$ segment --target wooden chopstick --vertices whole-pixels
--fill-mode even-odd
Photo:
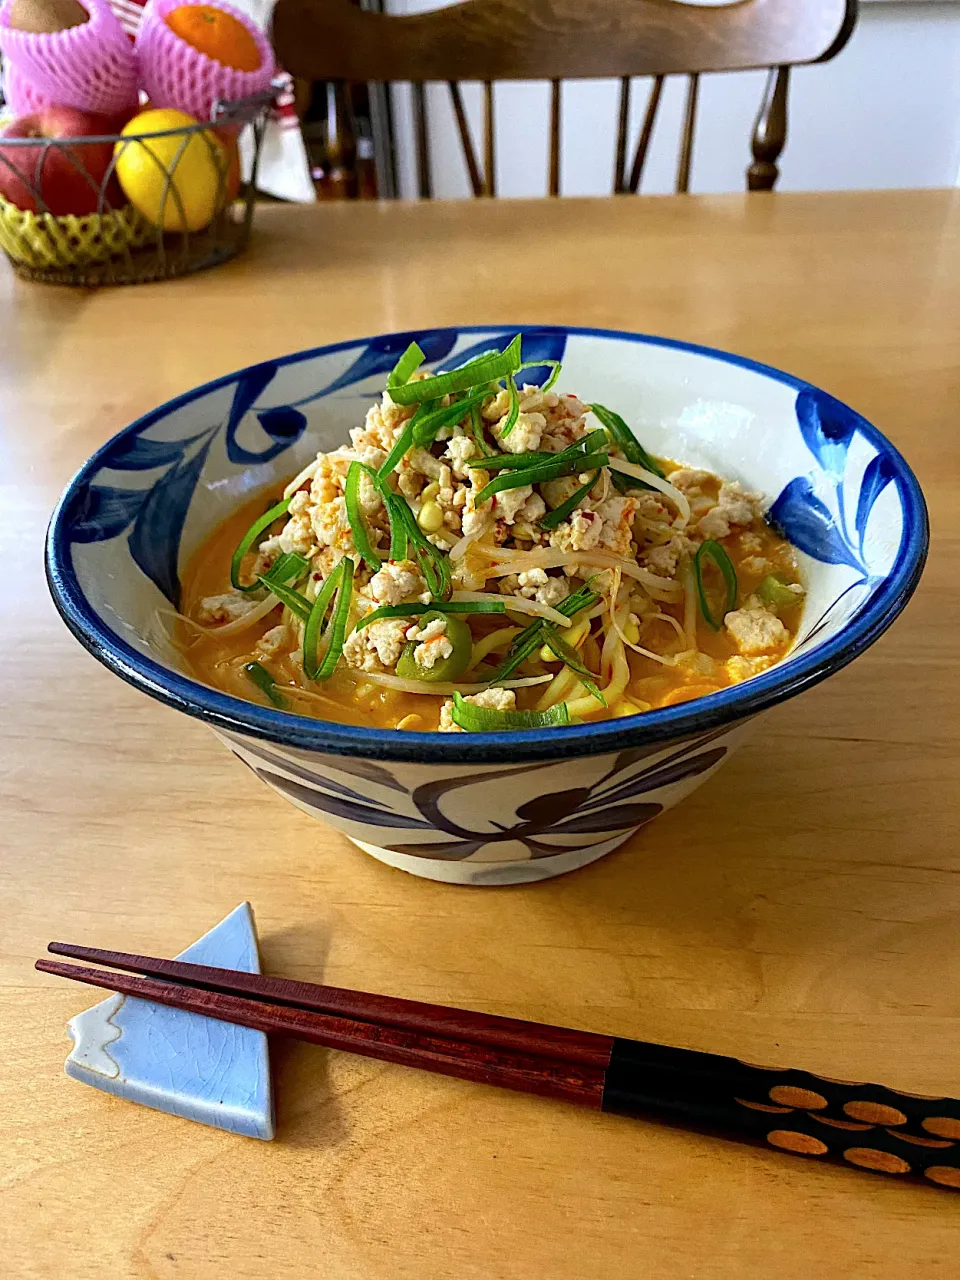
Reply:
[[[285,1033],[324,1046],[470,1080],[564,1100],[622,1115],[655,1117],[679,1126],[769,1145],[786,1152],[841,1162],[869,1171],[916,1178],[941,1187],[960,1189],[960,1100],[922,1097],[874,1085],[829,1079],[794,1069],[761,1067],[728,1057],[644,1042],[600,1036],[487,1015],[171,961],[51,943],[51,950],[100,958],[113,957],[133,969],[148,968],[165,976],[187,975],[179,981],[104,971],[42,959],[35,966],[42,971],[267,1032]],[[597,1052],[600,1041],[609,1046],[606,1066],[585,1064],[556,1056],[566,1032],[575,1053]],[[294,1002],[294,993],[314,1003],[329,1001],[365,1014],[353,1019]],[[501,1042],[508,1035],[526,1045],[549,1044],[553,1054],[524,1053]],[[423,1030],[421,1026],[467,1029],[470,1040]],[[199,985],[199,974],[213,974],[216,986]],[[372,1018],[374,1007],[394,1020],[383,1023]],[[420,1026],[397,1025],[416,1018]]]
[[[533,1055],[519,1054],[496,1046],[458,1040],[370,1022],[354,1020],[302,1008],[146,977],[138,977],[40,959],[35,966],[40,971],[269,1033],[286,1034],[324,1046],[473,1081],[570,1101],[595,1109],[601,1106],[604,1073],[601,1069]]]
[[[224,992],[393,1027],[478,1044],[605,1069],[609,1064],[614,1037],[466,1010],[282,978],[58,942],[49,943],[49,953]]]

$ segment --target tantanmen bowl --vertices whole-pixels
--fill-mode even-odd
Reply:
[[[917,481],[896,449],[853,409],[797,378],[732,354],[641,334],[577,328],[522,326],[525,359],[563,360],[563,389],[622,409],[652,452],[716,472],[765,493],[767,519],[795,546],[807,599],[796,643],[783,661],[746,682],[693,701],[631,717],[555,728],[493,733],[449,734],[388,730],[316,720],[232,697],[188,676],[161,618],[179,603],[180,572],[204,539],[244,500],[275,491],[321,449],[337,448],[383,388],[386,375],[411,340],[419,342],[430,368],[450,367],[483,350],[504,347],[518,329],[506,325],[380,335],[301,352],[220,378],[163,405],[122,430],[88,461],[69,484],[52,517],[45,555],[53,600],[71,631],[106,666],[143,691],[203,721],[268,784],[302,810],[329,823],[379,860],[421,876],[457,884],[495,885],[544,879],[585,865],[615,848],[706,779],[736,746],[752,717],[838,671],[877,639],[903,609],[920,578],[928,545],[926,509]]]

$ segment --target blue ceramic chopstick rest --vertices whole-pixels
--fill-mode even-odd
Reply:
[[[274,1109],[266,1034],[117,993],[70,1020],[68,1030],[75,1043],[64,1067],[68,1076],[120,1097],[231,1132],[268,1140],[274,1137]],[[261,971],[255,922],[250,904],[243,903],[176,958],[255,974]]]

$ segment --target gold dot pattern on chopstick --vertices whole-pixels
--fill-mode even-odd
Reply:
[[[812,1118],[825,1125],[842,1130],[853,1131],[866,1131],[875,1126],[869,1124],[840,1120],[825,1116],[813,1114]]]
[[[954,1188],[960,1188],[960,1169],[948,1166],[930,1166],[924,1170],[925,1177],[941,1185]]]
[[[827,1144],[812,1136],[804,1133],[787,1130],[773,1130],[767,1134],[767,1141],[775,1146],[794,1153],[810,1155],[823,1155],[829,1151]]]
[[[960,1120],[948,1117],[933,1116],[922,1119],[922,1126],[926,1131],[939,1137],[951,1139],[960,1139]]]
[[[822,1108],[827,1106],[827,1100],[821,1095],[811,1090],[788,1085],[778,1085],[773,1087],[768,1091],[768,1095],[773,1102],[786,1106],[814,1110]]]
[[[870,1101],[860,1101],[854,1100],[844,1104],[843,1111],[853,1119],[876,1125],[893,1126],[905,1124],[907,1120],[907,1116],[899,1110],[893,1107]]]
[[[788,1114],[793,1108],[786,1106],[782,1106],[760,1103],[737,1097],[734,1100],[739,1104],[750,1109],[762,1112],[782,1114]]]
[[[893,1174],[902,1174],[911,1172],[911,1166],[906,1160],[885,1151],[863,1147],[852,1147],[843,1152],[844,1158],[849,1162],[862,1168]]]
[[[953,1142],[949,1141],[927,1138],[893,1130],[886,1131],[892,1136],[902,1141],[918,1146],[935,1149],[946,1149],[955,1146]]]

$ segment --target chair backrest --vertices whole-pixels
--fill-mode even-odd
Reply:
[[[349,0],[277,0],[273,16],[273,41],[279,63],[295,77],[313,81],[412,82],[419,195],[432,195],[424,84],[447,81],[473,194],[495,195],[495,130],[493,84],[498,80],[538,79],[551,81],[550,195],[560,193],[560,126],[561,84],[564,79],[617,77],[621,80],[614,192],[637,192],[667,75],[685,74],[688,82],[677,174],[677,192],[688,191],[700,74],[762,68],[770,69],[754,132],[747,182],[751,190],[771,190],[778,175],[777,161],[786,139],[788,75],[790,66],[829,59],[844,46],[855,24],[857,0],[744,0],[718,8],[681,3],[676,0],[471,0],[427,13],[401,17],[362,10]],[[484,87],[484,136],[482,169],[473,145],[458,82],[481,81]],[[628,170],[627,147],[631,77],[652,76],[654,80],[634,156]]]

